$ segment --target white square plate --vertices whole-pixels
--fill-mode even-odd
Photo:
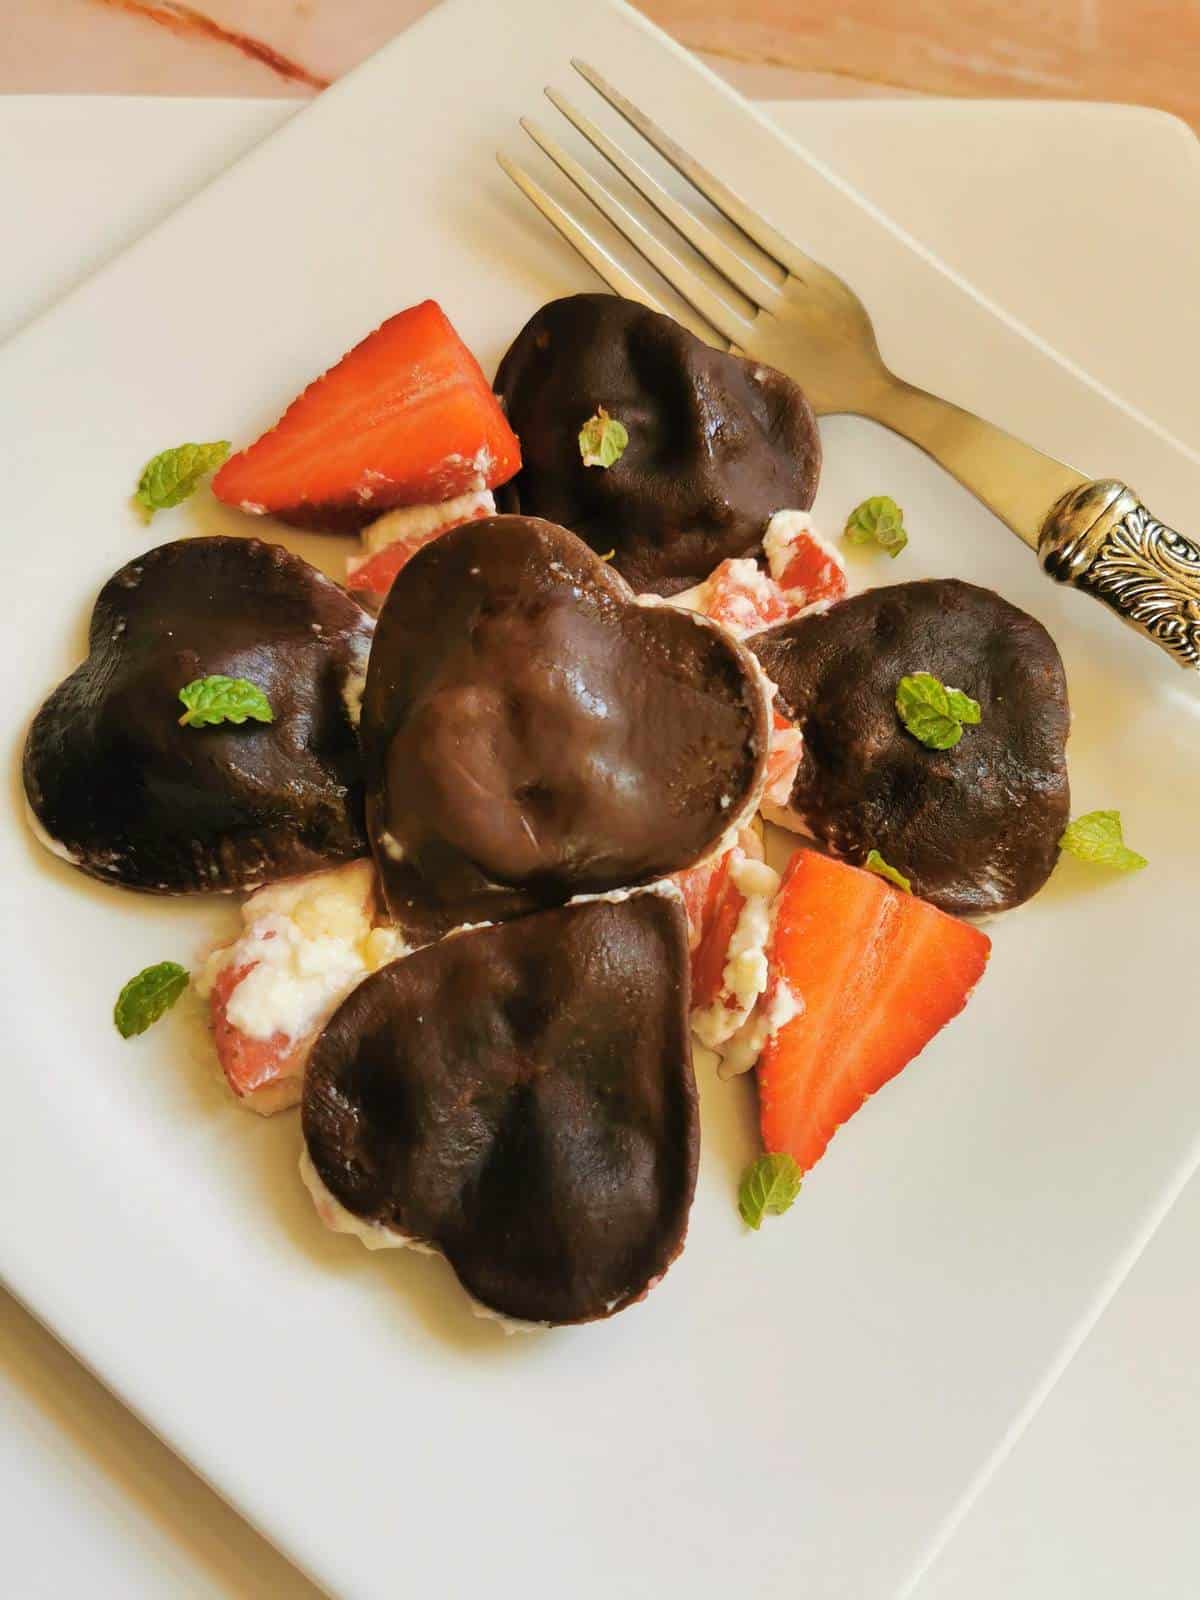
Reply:
[[[11,944],[3,978],[9,1045],[0,1167],[4,1277],[104,1379],[318,1579],[338,1593],[451,1592],[621,1594],[883,1595],[893,1591],[1119,1270],[1195,1144],[1200,1098],[1187,1038],[1191,919],[1200,868],[1189,834],[1198,767],[1195,685],[1082,598],[1053,589],[1020,546],[913,450],[862,423],[832,420],[818,516],[830,530],[864,493],[895,493],[915,534],[902,570],[860,567],[861,582],[952,572],[993,585],[1046,620],[1064,650],[1077,714],[1071,763],[1078,808],[1118,804],[1153,869],[1127,882],[1101,881],[1068,864],[1031,908],[995,926],[994,966],[967,1014],[838,1138],[788,1218],[751,1239],[737,1223],[732,1190],[752,1144],[752,1092],[701,1074],[706,1151],[688,1251],[650,1301],[609,1325],[512,1342],[470,1319],[447,1268],[426,1258],[378,1259],[321,1232],[295,1177],[295,1117],[263,1125],[237,1111],[202,1067],[197,1018],[181,1010],[135,1045],[117,1041],[107,1019],[119,983],[148,960],[189,955],[231,908],[158,903],[95,888],[35,850],[18,822],[17,756],[34,702],[76,660],[95,588],[148,539],[125,502],[141,460],[177,437],[250,436],[302,382],[392,309],[433,293],[489,368],[536,304],[592,282],[492,166],[491,153],[550,80],[576,95],[567,58],[584,52],[867,297],[892,364],[1086,466],[1130,476],[1160,514],[1185,524],[1200,485],[1195,463],[1033,345],[625,10],[590,11],[586,30],[549,0],[500,7],[460,0],[417,26],[0,354],[0,423],[5,441],[4,636],[18,668],[4,700],[14,805],[0,841],[0,893]],[[201,499],[155,524],[153,538],[245,525]],[[327,558],[332,541],[300,540],[299,548]]]

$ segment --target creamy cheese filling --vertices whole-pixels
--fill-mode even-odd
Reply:
[[[294,1042],[319,1028],[345,996],[370,973],[408,950],[396,929],[373,926],[374,870],[370,861],[358,861],[342,867],[266,887],[250,897],[242,908],[245,931],[236,942],[214,952],[206,961],[196,985],[202,998],[210,995],[222,971],[249,968],[229,994],[224,1010],[229,1024],[250,1039],[264,1041],[282,1034]]]
[[[745,1073],[755,1065],[764,1048],[788,1022],[804,1011],[803,999],[780,977],[772,987],[770,993],[722,1048],[718,1071],[720,1077],[726,1079]]]
[[[362,533],[363,551],[369,557],[397,542],[418,542],[444,527],[482,516],[495,514],[496,508],[493,494],[485,488],[480,488],[441,503],[400,507],[386,513],[367,526]]]
[[[769,974],[767,947],[772,926],[771,907],[780,885],[780,876],[764,862],[748,857],[738,848],[730,867],[730,881],[745,899],[728,946],[720,992],[709,1006],[692,1011],[691,1028],[700,1043],[711,1049],[718,1049],[742,1027],[767,985]]]

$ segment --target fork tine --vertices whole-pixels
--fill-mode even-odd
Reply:
[[[779,300],[779,285],[770,281],[696,215],[672,196],[657,180],[607,136],[595,123],[552,87],[546,87],[545,95],[562,114],[696,250],[712,266],[730,280],[751,303],[763,309],[769,309]]]
[[[685,299],[694,309],[731,342],[741,345],[751,330],[751,321],[739,314],[691,268],[678,258],[566,151],[529,119],[521,118],[521,127],[576,185],[617,229]]]
[[[498,164],[514,183],[610,287],[619,295],[636,301],[658,312],[666,311],[659,301],[622,267],[604,246],[571,217],[524,169],[501,153],[497,153]]]
[[[572,66],[619,113],[685,178],[762,250],[784,268],[800,277],[810,276],[819,264],[797,247],[704,166],[686,153],[680,145],[605,79],[595,68],[578,58],[572,58]]]

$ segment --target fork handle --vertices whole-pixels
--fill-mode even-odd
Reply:
[[[1054,578],[1084,591],[1108,605],[1124,620],[1169,653],[1182,666],[1200,670],[1200,546],[1156,520],[1129,487],[1115,480],[1089,482],[1063,496],[1049,513],[1041,531],[1037,551],[1043,568]]]
[[[1154,519],[1129,487],[1113,480],[1090,482],[1067,465],[960,407],[885,372],[883,382],[868,392],[865,402],[854,409],[909,439],[967,487],[1037,553],[1044,569],[1053,577],[1091,594],[1188,668],[1200,669],[1200,546]]]

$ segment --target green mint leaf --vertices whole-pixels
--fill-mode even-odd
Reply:
[[[930,749],[949,750],[961,740],[964,725],[976,725],[982,720],[979,703],[957,689],[948,689],[931,674],[921,672],[903,677],[898,684],[895,703],[897,712],[907,731]]]
[[[143,1033],[175,1004],[188,985],[190,975],[180,964],[170,961],[164,961],[143,970],[124,985],[115,1004],[113,1016],[116,1028],[124,1039]]]
[[[906,892],[911,893],[911,880],[888,863],[878,850],[871,848],[864,864],[865,869],[880,876]]]
[[[909,538],[903,524],[903,512],[894,500],[887,496],[877,496],[865,500],[852,511],[847,519],[843,536],[851,545],[862,546],[874,543],[893,559],[904,549]]]
[[[258,686],[243,679],[217,675],[194,680],[179,691],[179,699],[186,709],[179,721],[180,726],[203,726],[229,721],[240,724],[249,719],[270,724],[274,719],[274,713],[265,692]]]
[[[607,469],[620,459],[628,443],[628,432],[621,422],[609,416],[603,407],[599,407],[596,413],[585,422],[578,435],[579,444],[583,465],[589,467],[596,466]]]
[[[978,725],[981,720],[981,709],[979,703],[961,691],[953,688],[947,688],[946,693],[950,714],[963,725]]]
[[[228,458],[230,441],[214,441],[206,443],[188,443],[162,451],[151,459],[143,469],[134,498],[147,522],[151,519],[155,511],[175,506],[191,495],[204,477],[218,468]]]
[[[738,1206],[743,1220],[751,1229],[758,1230],[766,1214],[780,1215],[790,1208],[801,1188],[802,1174],[791,1154],[775,1153],[760,1156],[746,1172],[739,1187]]]
[[[1115,810],[1098,810],[1083,815],[1071,822],[1060,839],[1061,848],[1085,862],[1109,867],[1122,872],[1138,871],[1148,865],[1147,859],[1124,844],[1120,813]]]

